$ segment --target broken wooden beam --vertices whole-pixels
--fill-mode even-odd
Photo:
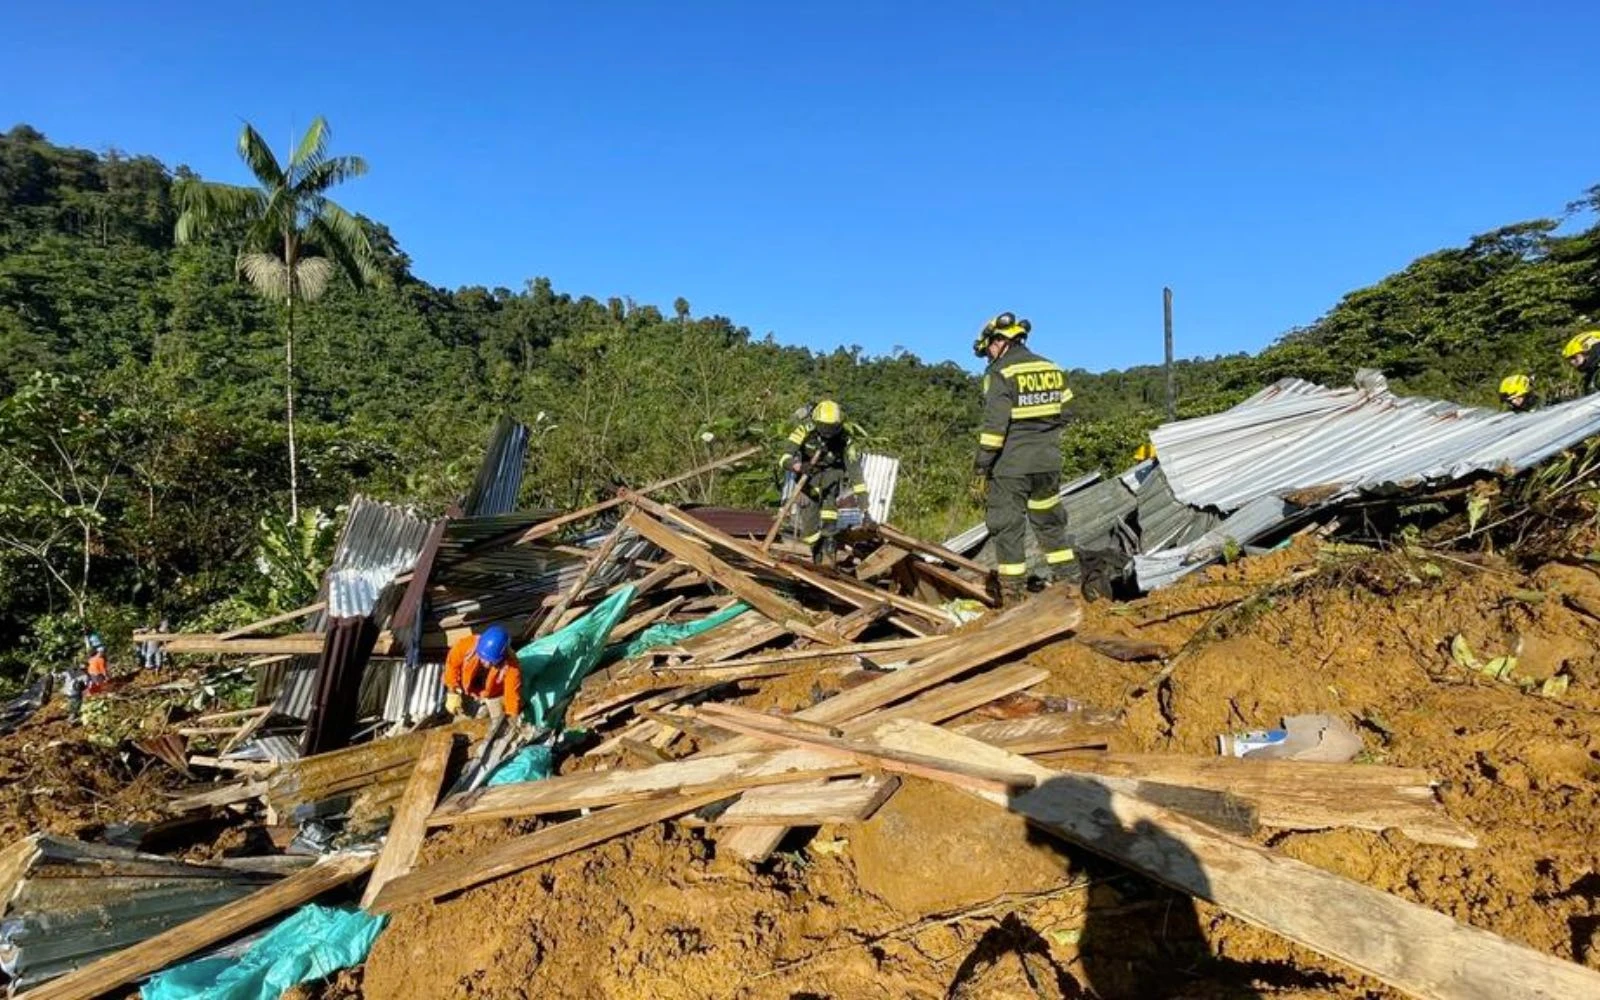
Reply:
[[[436,806],[455,745],[455,734],[447,730],[430,730],[428,734],[395,812],[381,853],[360,902],[367,909],[387,883],[411,870],[426,833],[428,817]]]
[[[634,510],[622,522],[639,534],[737,596],[777,624],[826,645],[838,645],[838,640],[817,630],[809,614],[802,609],[716,556],[705,547],[681,535],[650,517]]]
[[[1093,776],[1065,774],[936,727],[900,720],[883,724],[873,735],[886,746],[960,762],[1028,769],[1038,786],[1022,794],[975,793],[978,797],[1025,817],[1031,824],[1173,888],[1213,904],[1236,917],[1352,967],[1413,996],[1430,1000],[1490,1000],[1600,996],[1600,972],[1539,952],[1420,905],[1289,858],[1176,813],[1111,790]]]
[[[427,866],[388,883],[372,903],[371,912],[389,912],[408,904],[426,901],[516,873],[544,862],[700,808],[728,797],[728,793],[720,790],[690,795],[673,795],[607,808],[483,850]]]
[[[44,984],[27,993],[32,1000],[91,1000],[153,973],[313,899],[366,873],[376,862],[372,854],[335,855],[245,897]]]
[[[325,601],[320,601],[287,612],[251,623],[236,629],[221,633],[218,638],[224,640],[229,640],[253,633],[275,625],[281,624],[314,614],[325,609],[327,605]],[[135,640],[142,640],[148,636],[135,636]]]
[[[1063,772],[1132,778],[1157,783],[1223,791],[1256,804],[1261,825],[1281,829],[1307,830],[1346,827],[1379,831],[1394,829],[1416,842],[1471,849],[1479,843],[1473,833],[1449,817],[1437,803],[1430,778],[1426,771],[1369,764],[1346,764],[1240,759],[1228,757],[1204,758],[1170,754],[1075,754],[1056,762]]]
[[[948,762],[845,738],[821,729],[819,724],[756,712],[718,703],[710,703],[697,707],[695,715],[715,725],[764,740],[848,757],[867,767],[939,780],[969,788],[1001,792],[1021,790],[1031,786],[1034,780],[1027,772],[1016,769],[963,764],[952,766]]]
[[[838,823],[853,823],[867,821],[900,786],[900,779],[892,775],[864,775],[830,781],[809,781],[755,788],[742,793],[737,801],[709,818],[706,822],[717,826],[732,827],[749,825],[799,827]]]
[[[320,633],[296,633],[277,637],[228,639],[217,633],[163,633],[146,635],[143,641],[157,642],[171,653],[216,653],[249,655],[278,654],[309,655],[321,653],[326,637]]]
[[[879,523],[876,527],[877,534],[898,549],[909,550],[930,556],[952,567],[967,570],[976,574],[985,579],[993,573],[992,569],[940,545],[920,539],[889,524]]]
[[[534,816],[637,801],[665,795],[714,790],[730,795],[746,788],[840,775],[860,774],[861,767],[832,754],[803,750],[759,750],[714,757],[696,757],[630,770],[613,770],[566,775],[538,781],[501,785],[447,799],[427,818],[430,826]]]

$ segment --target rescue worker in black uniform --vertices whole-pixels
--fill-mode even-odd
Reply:
[[[797,478],[805,476],[804,490],[796,503],[802,540],[811,547],[813,562],[831,565],[836,560],[841,507],[860,507],[865,520],[868,490],[863,473],[861,457],[844,423],[842,408],[833,400],[824,399],[816,404],[788,437],[780,467]]]
[[[1588,395],[1600,388],[1600,330],[1588,330],[1574,335],[1564,346],[1562,353],[1565,360],[1582,375],[1580,395]]]
[[[1502,403],[1509,412],[1524,413],[1540,408],[1543,402],[1542,398],[1533,390],[1533,381],[1531,376],[1524,374],[1515,374],[1504,377],[1499,386],[1499,396]]]
[[[1075,555],[1067,536],[1067,517],[1059,496],[1062,461],[1063,406],[1073,397],[1061,367],[1029,350],[1025,342],[1032,324],[1007,311],[986,322],[974,344],[974,354],[990,361],[983,377],[984,407],[975,462],[974,494],[986,506],[986,524],[993,540],[1003,603],[1008,606],[1021,602],[1026,592],[1025,524],[1030,522],[1054,582],[1069,582],[1075,577]]]

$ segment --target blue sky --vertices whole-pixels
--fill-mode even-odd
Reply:
[[[545,274],[563,291],[669,305],[676,296],[786,342],[824,349],[843,343],[971,364],[970,336],[989,314],[1010,308],[1034,320],[1034,346],[1064,364],[1097,370],[1160,360],[1160,286],[1175,288],[1178,353],[1188,356],[1257,349],[1416,256],[1512,221],[1554,214],[1600,178],[1593,40],[1600,32],[1600,4],[1588,2],[1092,3],[371,3],[364,1],[295,9],[283,28],[274,5],[75,3],[12,5],[0,46],[0,128],[25,120],[59,143],[146,152],[220,180],[243,180],[232,142],[246,119],[281,147],[318,112],[331,119],[337,151],[364,154],[373,171],[341,192],[344,204],[390,224],[421,277],[438,284],[518,287]]]

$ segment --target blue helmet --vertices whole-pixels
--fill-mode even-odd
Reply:
[[[505,628],[499,625],[492,625],[479,636],[474,651],[478,659],[492,664],[500,662],[506,655],[510,641],[509,636]]]

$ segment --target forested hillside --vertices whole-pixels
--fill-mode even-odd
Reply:
[[[298,599],[328,533],[313,517],[287,528],[282,325],[278,309],[237,280],[229,233],[177,246],[172,169],[149,157],[60,148],[26,125],[0,136],[0,517],[0,671],[67,655],[85,618],[113,637],[166,611],[177,621],[224,620]],[[928,535],[963,526],[973,517],[964,495],[978,405],[976,380],[956,364],[929,365],[911,356],[867,357],[856,347],[821,353],[753,334],[729,318],[696,316],[687,300],[660,306],[566,295],[535,277],[522,289],[436,288],[413,276],[397,238],[378,221],[362,220],[381,259],[382,283],[359,290],[342,277],[298,318],[296,354],[302,506],[331,514],[355,490],[436,510],[464,491],[495,416],[506,411],[536,428],[523,501],[529,505],[578,506],[615,478],[636,483],[667,475],[746,442],[771,440],[800,403],[832,394],[880,447],[904,460],[895,519]],[[1556,348],[1584,316],[1600,314],[1600,228],[1591,224],[1599,187],[1573,208],[1583,229],[1559,237],[1554,219],[1520,223],[1426,257],[1344,301],[1262,353],[1180,363],[1180,411],[1187,415],[1220,409],[1283,374],[1343,383],[1358,366],[1380,367],[1411,390],[1487,404],[1497,377],[1516,367],[1560,378]],[[1069,471],[1121,465],[1159,416],[1164,383],[1157,368],[1073,375],[1076,415],[1066,460]],[[765,464],[720,482],[715,500],[752,505],[773,500],[771,472]],[[1072,346],[1041,331],[1039,348],[1070,366]],[[970,332],[983,317],[951,317],[950,330]]]

